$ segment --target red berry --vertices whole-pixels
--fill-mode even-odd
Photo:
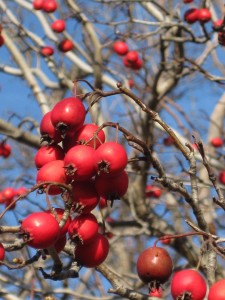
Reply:
[[[131,63],[127,60],[126,55],[123,59],[123,62],[126,67],[130,68],[131,67]]]
[[[209,9],[205,8],[201,8],[200,10],[199,8],[198,15],[198,20],[203,23],[205,23],[211,20],[211,11],[210,13]]]
[[[59,236],[60,228],[59,230],[59,225],[55,218],[53,216],[46,212],[34,212],[24,219],[21,225],[21,232],[23,236],[24,241],[27,241],[27,244],[32,247],[38,249],[42,249],[47,248],[53,245],[57,240]]]
[[[192,0],[183,0],[183,3],[186,3],[184,4],[188,3],[192,3],[194,1]]]
[[[63,160],[64,158],[64,152],[62,148],[58,145],[48,145],[40,148],[37,152],[34,159],[35,164],[38,169],[45,165],[47,163],[56,160]]]
[[[137,51],[130,51],[126,54],[126,58],[128,62],[132,64],[136,62],[138,60],[139,56]]]
[[[4,141],[0,143],[0,156],[3,156],[4,158],[8,158],[11,153],[11,146],[7,144],[6,145],[6,141],[5,143]]]
[[[34,0],[32,4],[33,4],[33,8],[36,10],[41,10],[43,8],[44,0]]]
[[[106,258],[108,254],[109,250],[109,243],[106,237],[98,233],[95,238],[92,242],[86,245],[78,245],[75,249],[75,260],[81,265],[85,267],[93,268],[96,267],[102,263]]]
[[[107,142],[103,144],[97,149],[96,150],[94,154],[95,168],[98,175],[114,175],[121,172],[126,167],[128,159],[127,156],[126,151],[123,147],[123,146],[118,143],[114,142]]]
[[[66,184],[67,181],[64,169],[64,161],[62,160],[56,160],[45,164],[45,165],[41,167],[37,173],[37,175],[36,179],[37,183],[48,182],[53,182],[57,184],[58,183]],[[48,192],[49,195],[56,195],[61,193],[62,189],[59,187],[55,185],[51,185],[48,189],[47,189],[48,184],[45,184],[42,188],[42,190],[46,191],[46,188]]]
[[[94,124],[84,124],[76,133],[75,131],[75,135],[66,137],[65,138],[63,142],[63,147],[66,152],[75,145],[84,144],[93,148],[96,149],[105,141],[105,135],[103,130],[100,130],[97,136],[95,138],[95,132],[100,127]]]
[[[137,271],[138,275],[143,282],[150,283],[154,282],[158,284],[161,284],[166,282],[169,278],[172,272],[173,266],[172,260],[168,252],[163,248],[158,247],[154,246],[155,247],[148,248],[141,253],[138,258],[137,263]]]
[[[3,188],[2,193],[1,191],[4,201],[11,201],[14,197],[16,194],[16,193],[15,189],[11,187],[8,187],[4,189]]]
[[[224,300],[225,298],[224,299],[225,293],[225,279],[222,279],[220,280],[215,283],[210,287],[208,296],[208,300]]]
[[[145,194],[146,192],[146,197],[152,197],[159,198],[161,195],[161,189],[158,187],[150,185],[147,185],[146,187]]]
[[[56,1],[54,0],[44,0],[43,6],[42,7],[43,11],[47,12],[45,13],[50,13],[54,12],[57,8],[58,6]]]
[[[119,55],[126,55],[129,50],[128,46],[125,42],[121,41],[116,41],[113,46],[114,51]]]
[[[15,190],[15,194],[16,196],[20,196],[26,193],[27,193],[27,188],[23,187],[21,187]]]
[[[215,28],[215,29],[222,26],[223,24],[223,19],[220,19],[214,22],[213,23],[213,28]]]
[[[71,148],[66,154],[64,160],[64,165],[66,174],[69,180],[84,181],[91,179],[95,173],[94,160],[95,150],[91,147],[83,145],[79,145]]]
[[[52,30],[58,33],[60,33],[64,31],[66,27],[66,24],[64,20],[58,20],[54,21],[51,25]]]
[[[47,57],[48,57],[54,54],[54,49],[52,47],[48,46],[45,46],[41,48],[41,52],[42,56]]]
[[[225,171],[221,171],[219,175],[219,179],[220,183],[225,185]]]
[[[211,143],[215,148],[220,147],[223,145],[223,140],[222,139],[218,137],[214,137],[211,141]]]
[[[134,70],[138,70],[142,68],[143,66],[143,62],[141,58],[138,58],[137,61],[136,60],[133,64],[132,62],[131,68]]]
[[[121,198],[127,192],[129,181],[127,173],[123,170],[122,172],[113,176],[109,177],[101,177],[103,176],[96,177],[95,182],[95,187],[97,192],[99,196],[109,200],[113,200]]]
[[[57,130],[63,134],[65,134],[77,131],[83,124],[85,119],[86,113],[85,107],[80,99],[76,97],[69,97],[63,99],[56,104],[53,108],[51,112],[51,121],[53,125]]]
[[[48,142],[49,144],[56,143],[56,144],[62,141],[61,133],[53,126],[51,119],[51,111],[44,115],[40,123],[41,142],[44,141]]]
[[[171,293],[174,300],[178,299],[178,297],[181,297],[186,295],[190,297],[190,299],[195,300],[202,300],[206,297],[205,296],[207,290],[207,286],[206,283],[204,279],[198,271],[190,269],[186,269],[186,270],[179,271],[174,274],[172,278],[171,285]],[[214,300],[219,300],[216,298],[214,298]]]
[[[98,227],[99,229],[98,223],[96,218],[93,214],[89,213],[85,214],[83,214],[78,216],[74,218],[70,224],[68,232],[71,239],[80,243],[84,245],[88,244],[94,241],[98,233]]]
[[[0,261],[3,261],[5,257],[5,249],[2,243],[0,243]]]
[[[191,24],[197,21],[198,20],[199,20],[198,14],[199,16],[199,9],[194,8],[190,8],[192,9],[187,10],[184,15],[184,20],[189,23]]]
[[[73,42],[71,40],[67,39],[66,39],[62,41],[61,41],[58,46],[58,49],[63,52],[64,52],[64,53],[72,50],[73,48]]]
[[[73,200],[73,210],[83,214],[88,213],[94,209],[97,205],[99,201],[99,198],[95,188],[94,181],[92,180],[88,180],[90,181],[76,182],[76,181],[72,183],[73,193],[72,202]]]

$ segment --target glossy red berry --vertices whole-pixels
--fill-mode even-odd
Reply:
[[[139,277],[142,281],[146,283],[150,283],[154,282],[158,285],[165,283],[169,278],[172,272],[173,266],[172,260],[168,252],[163,248],[158,247],[154,246],[155,247],[148,248],[141,253],[138,258],[137,263],[137,272]]]
[[[46,192],[48,191],[49,196],[50,195],[56,195],[61,193],[62,189],[56,185],[58,184],[56,183],[66,184],[67,180],[64,169],[64,161],[60,160],[57,160],[47,163],[38,170],[36,179],[37,183],[49,182],[53,182],[54,184],[49,186],[49,184],[46,184],[40,189]]]
[[[0,156],[5,157],[3,158],[8,158],[10,156],[11,152],[11,147],[10,145],[3,141],[3,142],[0,143]]]
[[[64,31],[66,27],[66,24],[64,20],[55,20],[51,25],[52,30],[56,32],[56,33],[60,33]]]
[[[85,181],[91,179],[95,173],[94,160],[94,155],[96,150],[95,150],[91,147],[83,145],[73,146],[65,155],[64,162],[65,172],[68,178],[68,179],[78,181]]]
[[[96,218],[93,214],[89,213],[87,213],[78,216],[74,218],[70,224],[68,231],[69,235],[71,239],[72,240],[78,243],[80,243],[84,245],[91,243],[96,237],[99,228],[98,223]]]
[[[211,11],[210,13],[209,9],[205,8],[201,8],[200,10],[199,8],[198,15],[198,19],[201,23],[205,23],[211,20]]]
[[[66,39],[64,40],[63,40],[59,43],[58,48],[60,51],[65,53],[72,50],[73,48],[73,42],[71,40],[67,39]]]
[[[66,134],[69,132],[74,132],[78,130],[83,124],[85,119],[86,113],[85,107],[80,99],[76,97],[69,97],[63,99],[56,104],[53,108],[51,112],[51,121],[53,125],[58,131],[64,133],[62,134]]]
[[[23,187],[20,187],[15,190],[15,194],[16,196],[20,196],[26,193],[27,193],[27,188],[26,188],[22,186]]]
[[[125,42],[121,41],[116,41],[113,46],[113,50],[119,55],[126,55],[129,50],[128,46]]]
[[[47,163],[56,160],[63,160],[64,158],[64,152],[62,148],[58,145],[48,145],[40,148],[36,153],[34,160],[35,164],[38,169],[45,165]]]
[[[44,0],[34,0],[32,4],[34,9],[37,10],[41,10],[43,8]]]
[[[45,46],[41,48],[41,52],[42,56],[47,57],[52,56],[54,53],[54,49],[50,46]]]
[[[174,300],[178,299],[178,297],[180,297],[189,296],[191,300],[203,300],[205,297],[207,289],[207,286],[205,281],[201,274],[198,271],[190,269],[186,269],[186,270],[179,271],[174,274],[172,278],[171,285],[171,293]],[[219,299],[215,298],[213,298],[217,300]]]
[[[137,51],[130,51],[126,54],[126,58],[129,63],[132,64],[136,62],[138,60],[139,56]]]
[[[0,243],[0,261],[3,261],[5,257],[5,249],[2,243]]]
[[[219,174],[219,178],[218,178],[220,183],[225,185],[225,171],[221,171]]]
[[[94,124],[85,124],[76,132],[74,137],[76,141],[76,143],[80,144],[84,144],[93,148],[96,149],[102,144],[105,142],[105,134],[103,130],[101,130],[99,131],[97,136],[95,136],[95,133],[98,128],[100,127]],[[91,137],[93,139],[90,141]]]
[[[222,279],[216,282],[210,287],[208,296],[208,300],[224,300],[225,294],[225,279]]]
[[[51,119],[51,111],[44,115],[40,123],[41,142],[44,141],[48,142],[48,144],[56,143],[56,144],[62,141],[62,137],[60,132],[53,126]]]
[[[14,197],[16,194],[16,193],[15,189],[11,187],[6,187],[8,188],[3,189],[1,193],[4,200],[5,201],[11,201]]]
[[[123,146],[118,143],[114,142],[107,142],[103,144],[97,149],[96,150],[94,155],[95,167],[96,171],[98,175],[108,175],[112,176],[116,174],[121,172],[126,167],[128,159],[126,152],[126,151],[123,147]]]
[[[183,0],[183,3],[186,3],[184,4],[188,3],[192,3],[194,1],[192,0]]]
[[[211,141],[211,144],[216,148],[221,147],[223,144],[223,140],[222,139],[218,137],[214,137]]]
[[[88,180],[90,181],[76,182],[76,181],[72,183],[73,193],[72,199],[73,203],[73,210],[79,213],[83,214],[88,213],[94,209],[97,205],[99,201],[99,197],[97,193],[95,188],[95,184],[93,180]]]
[[[184,15],[184,20],[190,24],[192,24],[200,19],[198,17],[199,13],[199,9],[195,8],[190,8],[192,9],[187,10]]]
[[[99,196],[109,200],[113,200],[118,199],[125,195],[126,191],[127,192],[129,181],[128,175],[127,175],[126,171],[122,171],[122,172],[113,176],[109,177],[101,177],[103,176],[96,177],[95,182],[95,187],[97,192]]]
[[[44,0],[43,6],[42,7],[43,11],[47,13],[51,13],[55,11],[56,10],[58,6],[56,1],[54,0]]]
[[[59,230],[59,225],[55,218],[50,214],[46,212],[34,212],[27,217],[22,221],[21,228],[21,232],[23,236],[24,241],[27,241],[27,244],[32,247],[38,249],[42,249],[47,248],[53,245],[57,240],[59,236],[60,228]]]
[[[99,233],[98,233],[95,238],[92,242],[86,245],[78,245],[75,249],[75,260],[81,265],[85,267],[93,268],[96,267],[102,263],[107,257],[109,250],[109,243],[107,238]]]

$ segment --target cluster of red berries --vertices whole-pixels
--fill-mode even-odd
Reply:
[[[16,189],[12,187],[7,187],[1,191],[0,192],[0,203],[5,205],[5,207],[6,207],[10,205],[10,209],[16,208],[15,207],[16,203],[9,205],[14,202],[15,198],[24,194],[28,191],[27,190],[25,187],[21,187]]]
[[[8,158],[10,156],[11,152],[11,146],[4,141],[2,142],[0,142],[0,156],[2,156],[4,158]]]
[[[76,97],[69,97],[62,100],[55,105],[52,110],[44,115],[40,124],[41,140],[48,144],[40,147],[35,156],[35,162],[37,169],[37,184],[40,184],[40,190],[50,195],[56,195],[61,194],[67,209],[56,208],[51,211],[31,213],[21,224],[21,232],[28,245],[37,249],[45,249],[53,245],[58,253],[64,248],[67,240],[66,234],[68,233],[70,240],[75,246],[74,255],[77,262],[81,265],[87,267],[95,267],[105,260],[109,251],[109,244],[106,233],[102,229],[92,211],[98,204],[100,199],[111,200],[117,199],[126,193],[128,186],[128,176],[125,169],[128,160],[126,152],[123,146],[116,142],[111,141],[105,142],[105,135],[103,130],[95,124],[84,124],[86,113],[85,107],[80,99]],[[66,190],[69,185],[70,191]]]
[[[34,0],[33,3],[33,8],[36,10],[41,10],[47,13],[52,13],[56,11],[58,6],[56,1],[54,0]],[[66,28],[66,24],[64,20],[60,19],[54,21],[51,25],[52,30],[57,33],[62,33]],[[58,49],[64,53],[72,50],[73,48],[73,42],[69,39],[63,39],[58,45]],[[54,48],[50,46],[45,46],[41,48],[41,53],[44,57],[48,57],[54,54]]]
[[[192,8],[190,9],[189,9],[185,12],[184,17],[185,21],[189,23],[190,24],[192,24],[198,21],[201,23],[205,23],[211,20],[211,13],[208,8],[199,8],[201,9],[196,8]],[[188,4],[190,2],[189,0]]]
[[[173,271],[173,265],[172,260],[168,252],[163,248],[154,246],[144,250],[139,256],[136,264],[138,276],[143,282],[148,284],[149,288],[149,295],[159,298],[163,297],[163,290],[161,285],[168,281]],[[207,285],[205,280],[201,274],[197,270],[191,269],[186,269],[179,271],[177,271],[173,274],[170,285],[172,298],[175,300],[181,299],[204,300],[206,295],[207,289]],[[208,300],[220,300],[224,299],[225,283],[225,278],[217,282],[209,288]]]
[[[123,62],[125,66],[134,70],[138,70],[142,68],[143,66],[143,62],[141,58],[139,57],[139,53],[136,51],[129,51],[129,48],[127,44],[123,41],[116,41],[113,46],[113,50],[116,51],[114,52],[121,56],[124,56],[123,61]]]

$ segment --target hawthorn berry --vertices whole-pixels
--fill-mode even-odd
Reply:
[[[208,300],[224,300],[225,292],[225,279],[222,279],[216,282],[210,287],[208,296]]]
[[[91,213],[87,213],[85,214],[79,215],[75,217],[72,221],[69,226],[68,232],[71,239],[72,240],[78,243],[80,243],[84,245],[91,243],[96,237],[99,228],[97,220],[95,216]]]
[[[159,288],[159,286],[167,281],[172,273],[173,265],[172,260],[169,254],[164,248],[154,246],[144,250],[139,256],[137,262],[137,272],[139,277],[143,282],[148,283],[152,286]]]
[[[86,113],[85,107],[80,99],[76,97],[69,97],[63,99],[56,104],[53,108],[50,115],[53,126],[60,132],[65,135],[69,132],[71,133],[75,133],[83,124],[85,119]]]
[[[75,256],[75,260],[81,265],[85,267],[92,268],[96,267],[99,265],[107,258],[109,250],[109,243],[107,238],[103,235],[99,233],[98,232],[94,240],[90,243],[86,245],[83,245],[79,244],[75,249],[75,253],[74,251]]]
[[[212,145],[216,148],[221,147],[223,144],[223,140],[222,139],[218,137],[215,137],[210,141]]]
[[[121,41],[116,41],[113,46],[113,50],[119,55],[124,56],[122,55],[126,55],[129,50],[128,46],[125,42]]]
[[[184,15],[184,20],[190,24],[192,24],[200,19],[199,18],[198,16],[199,14],[199,9],[195,8],[190,8],[192,9],[187,10]]]
[[[66,24],[64,20],[55,20],[51,25],[52,30],[56,32],[56,33],[60,33],[64,31],[66,27]]]
[[[22,235],[24,240],[29,246],[34,248],[37,249],[42,249],[47,248],[53,245],[57,240],[59,236],[60,232],[59,224],[55,218],[55,217],[50,214],[46,212],[34,212],[27,217],[22,221],[20,231]]]
[[[174,300],[181,299],[186,296],[188,298],[186,299],[195,300],[203,300],[205,297],[207,289],[207,286],[205,281],[201,274],[197,271],[192,269],[187,269],[176,272],[173,276],[171,283],[171,293]],[[216,298],[214,298],[214,300],[219,300]]]
[[[37,173],[36,180],[37,183],[50,182],[54,182],[54,184],[44,184],[41,189],[42,190],[46,192],[47,190],[49,195],[56,195],[61,193],[62,189],[56,185],[58,184],[56,183],[66,184],[67,180],[64,168],[64,161],[62,160],[55,160],[47,163],[40,168]]]
[[[54,54],[54,49],[50,46],[45,46],[41,48],[41,52],[42,56],[47,57],[48,57]]]

